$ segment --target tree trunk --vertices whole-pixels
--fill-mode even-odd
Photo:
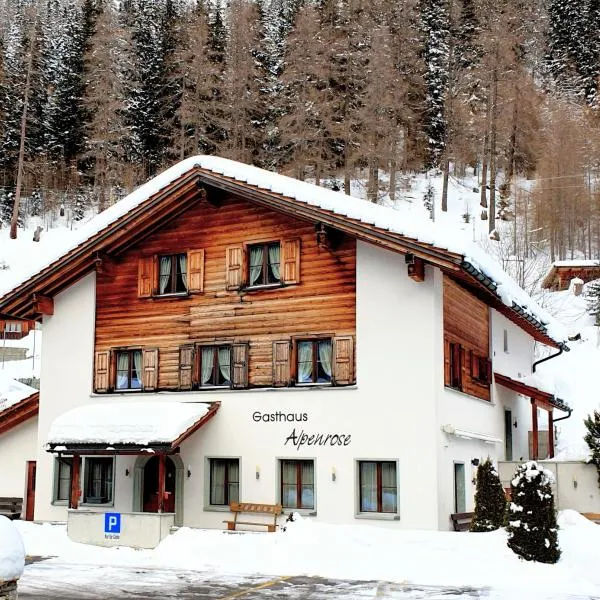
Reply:
[[[488,161],[488,141],[489,125],[490,105],[490,101],[488,97],[486,104],[486,111],[485,126],[483,142],[482,164],[481,171],[481,181],[480,204],[483,208],[488,208],[487,197],[487,183]]]
[[[497,106],[498,74],[495,67],[493,71],[491,111],[490,146],[490,188],[489,211],[489,232],[491,233],[495,230],[496,210],[496,200],[495,196],[496,186],[496,156],[497,134]]]
[[[30,42],[28,63],[26,77],[24,96],[23,108],[21,120],[20,143],[15,197],[10,227],[10,239],[17,239],[17,231],[23,174],[27,120],[31,74],[33,63],[34,42],[35,38],[35,25],[32,29]]]
[[[443,181],[441,203],[441,210],[446,213],[448,209],[448,193],[449,171],[449,160],[447,156],[445,156],[443,166]]]

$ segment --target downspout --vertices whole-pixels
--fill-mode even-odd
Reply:
[[[564,348],[562,344],[559,348],[559,350],[556,354],[550,355],[546,357],[534,362],[532,366],[532,372],[535,373],[537,365],[549,360],[555,358],[559,356],[564,352]]]
[[[571,417],[573,410],[572,408],[567,408],[568,413],[567,415],[557,419],[553,419],[553,422],[554,424],[560,421],[565,420]]]

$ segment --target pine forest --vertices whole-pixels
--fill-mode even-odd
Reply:
[[[43,0],[0,0],[0,226],[10,225],[16,190],[24,196],[21,210],[32,216],[68,202],[77,221],[92,207],[100,211],[144,181],[183,158],[203,153],[220,155],[348,192],[353,181],[364,180],[367,201],[394,201],[401,178],[407,174],[434,170],[443,177],[442,211],[449,178],[475,174],[483,219],[493,239],[500,220],[512,223],[514,253],[523,257],[543,246],[551,259],[600,257],[600,2],[596,0],[232,0]]]

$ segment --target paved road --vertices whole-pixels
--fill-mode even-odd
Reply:
[[[529,595],[523,599],[515,592],[502,594],[486,589],[458,588],[445,588],[396,584],[373,581],[348,581],[299,576],[289,577],[248,576],[222,573],[91,565],[71,565],[54,560],[29,563],[19,584],[19,600],[159,600],[163,599],[194,600],[421,600],[472,600],[482,598],[490,600],[535,600]],[[558,596],[551,600],[600,600],[573,596],[568,598]]]

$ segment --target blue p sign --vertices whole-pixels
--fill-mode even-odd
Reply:
[[[121,513],[105,513],[104,528],[104,534],[120,534],[121,530]]]

